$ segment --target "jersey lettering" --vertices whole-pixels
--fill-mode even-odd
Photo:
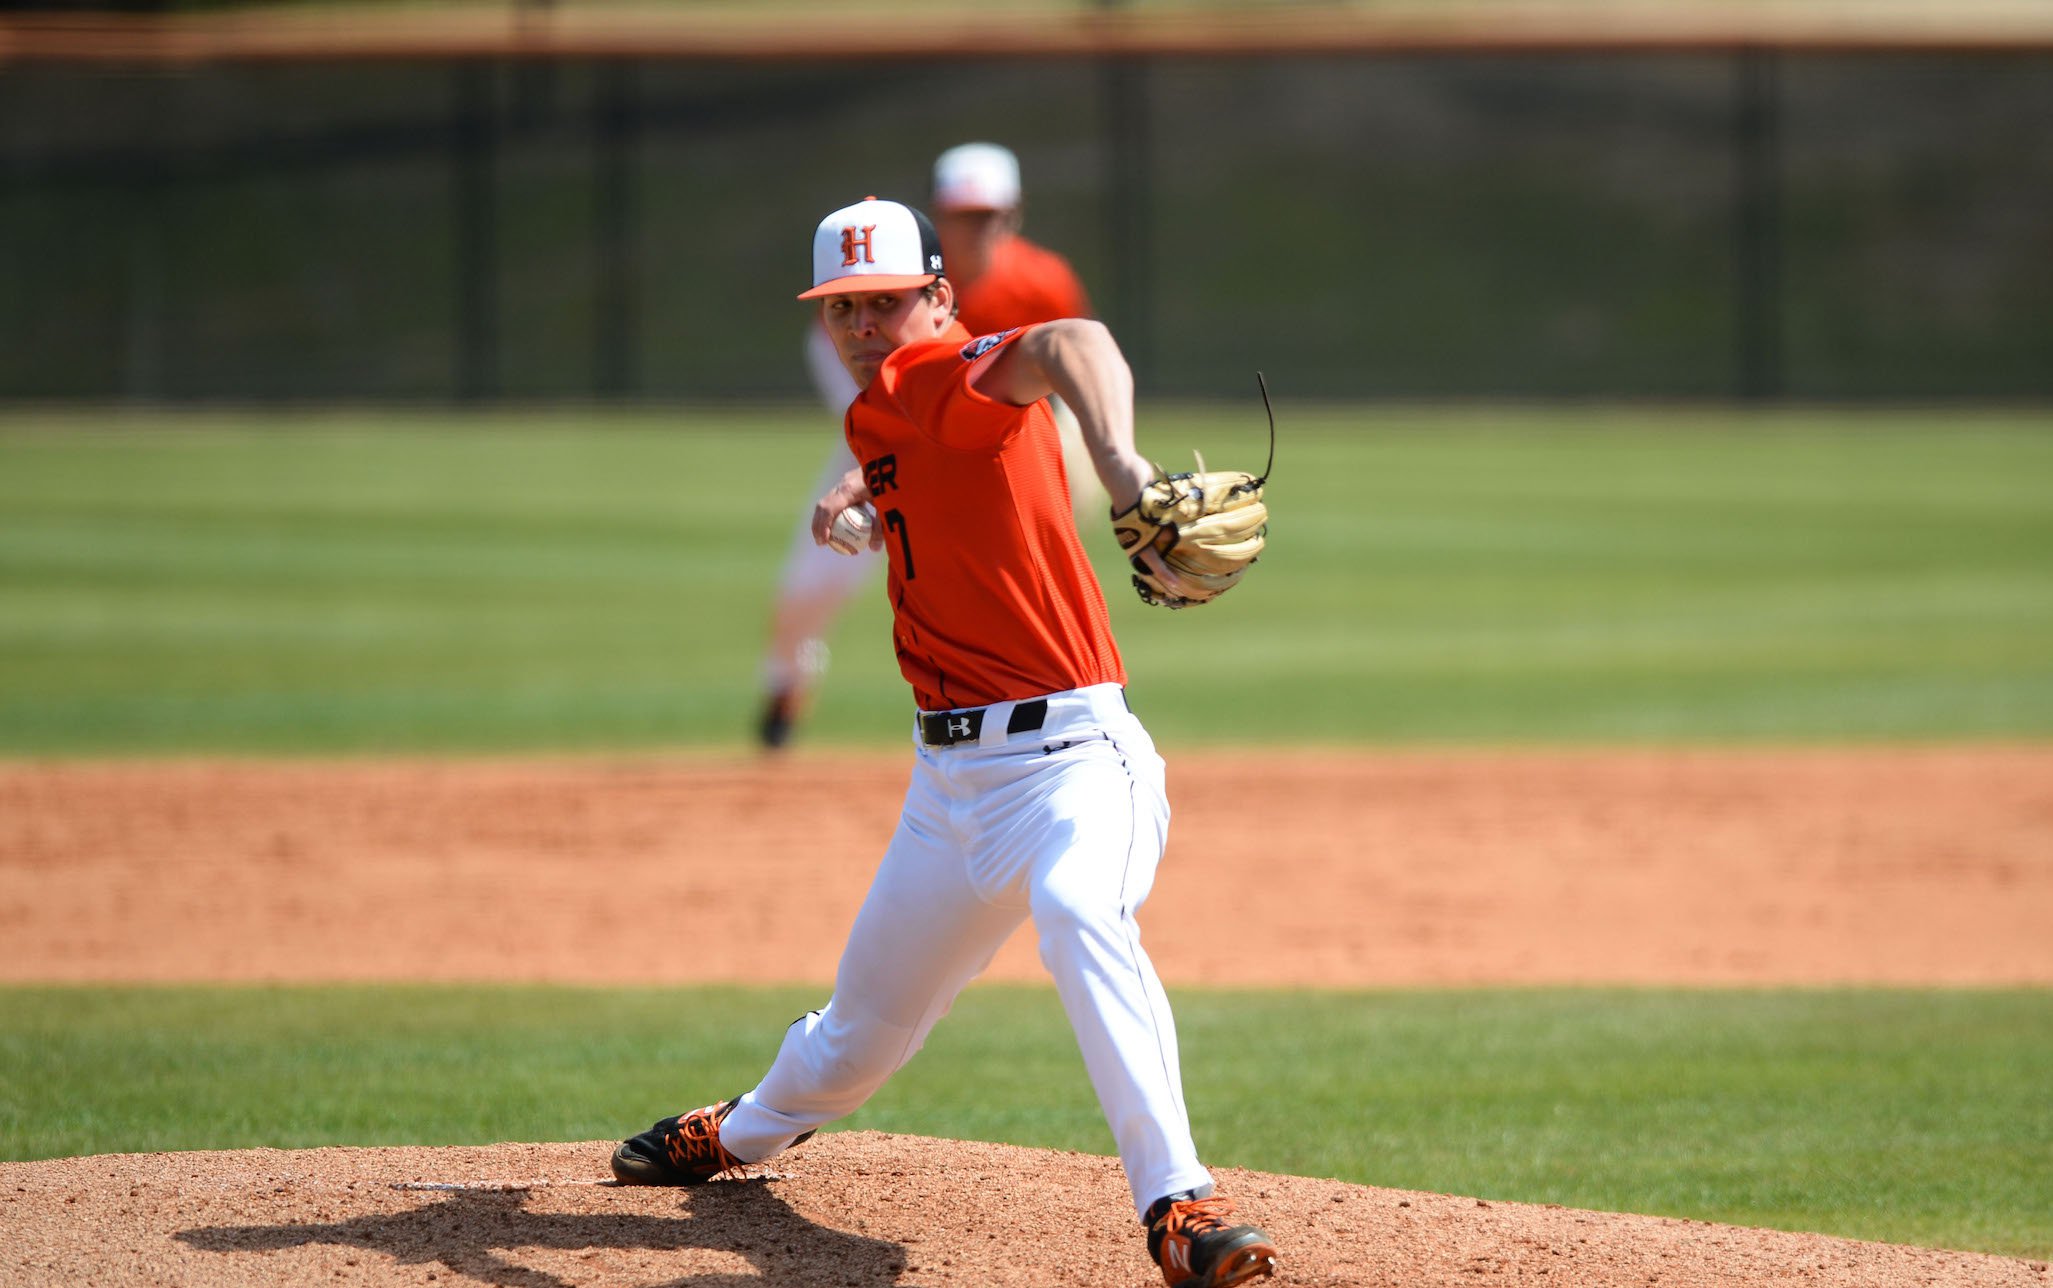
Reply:
[[[857,264],[859,250],[861,262],[874,263],[871,240],[875,225],[861,227],[849,226],[843,228],[841,243],[845,267]]]
[[[895,473],[897,464],[895,454],[887,454],[864,464],[865,483],[874,497],[897,488]]]

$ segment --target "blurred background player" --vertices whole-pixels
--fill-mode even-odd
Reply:
[[[1066,258],[1021,236],[1023,212],[1020,166],[1014,153],[998,144],[972,141],[946,150],[934,163],[932,186],[934,222],[957,294],[960,323],[975,337],[1060,318],[1092,316],[1089,296]],[[765,691],[757,735],[766,749],[784,746],[830,661],[826,635],[848,599],[882,564],[872,550],[846,557],[814,542],[810,531],[811,503],[856,465],[840,432],[800,512],[779,579],[760,679]],[[859,391],[818,324],[808,329],[807,366],[819,395],[838,422]],[[1106,501],[1071,414],[1055,403],[1074,506],[1078,511],[1103,509]]]

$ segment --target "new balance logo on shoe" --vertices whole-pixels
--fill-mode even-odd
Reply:
[[[1188,1192],[1166,1196],[1151,1206],[1148,1215],[1148,1246],[1169,1288],[1223,1288],[1274,1275],[1277,1252],[1266,1234],[1253,1226],[1228,1224],[1234,1209],[1231,1200],[1215,1197],[1201,1199]]]
[[[1189,1245],[1183,1239],[1164,1242],[1161,1267],[1173,1277],[1179,1279],[1191,1274]]]

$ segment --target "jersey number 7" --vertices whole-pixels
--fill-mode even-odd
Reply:
[[[909,534],[907,524],[901,512],[895,508],[884,511],[883,516],[886,527],[896,533],[900,546],[902,570],[901,579],[905,581],[913,580],[915,574],[914,563],[910,548]]]

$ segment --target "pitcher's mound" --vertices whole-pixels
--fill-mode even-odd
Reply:
[[[942,1285],[1143,1288],[1159,1285],[1115,1159],[859,1131],[827,1134],[777,1159],[771,1177],[681,1190],[602,1186],[613,1141],[444,1148],[380,1148],[116,1155],[0,1164],[0,1283],[12,1285],[316,1284],[611,1288],[615,1285]],[[1284,1262],[1274,1284],[1416,1287],[1505,1284],[1618,1288],[1789,1285],[1871,1288],[1943,1284],[2053,1288],[2045,1263],[1711,1225],[1365,1187],[1220,1168],[1220,1187],[1276,1239]]]

